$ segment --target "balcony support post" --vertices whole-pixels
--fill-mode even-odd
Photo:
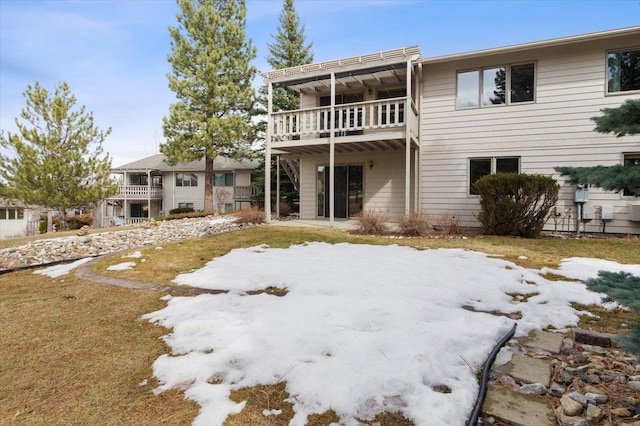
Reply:
[[[335,213],[335,139],[334,130],[336,118],[335,115],[335,73],[331,72],[331,102],[329,122],[330,139],[329,154],[329,207],[330,205],[329,220],[333,225]]]
[[[273,118],[272,116],[273,108],[272,104],[273,100],[273,86],[271,82],[268,82],[268,98],[267,96],[268,104],[268,109],[267,111],[268,117],[266,135],[265,158],[265,180],[264,199],[265,219],[268,224],[271,220],[271,147],[273,131]]]
[[[406,64],[407,68],[406,85],[406,91],[405,120],[406,137],[405,138],[405,214],[408,214],[411,208],[411,189],[410,185],[411,181],[411,140],[412,116],[413,116],[411,107],[412,97],[411,95],[412,91],[411,84],[412,78],[411,74],[412,68],[410,59]]]
[[[275,156],[277,160],[276,171],[276,218],[280,218],[280,205],[279,207],[280,201],[280,155]]]
[[[124,194],[123,207],[123,213],[125,222],[126,222],[128,215],[128,210],[127,206],[128,202],[127,198],[127,192],[129,192],[125,190]],[[124,179],[125,189],[128,184],[128,178],[126,170],[124,173]]]
[[[151,172],[149,169],[147,172],[147,218],[151,218]]]

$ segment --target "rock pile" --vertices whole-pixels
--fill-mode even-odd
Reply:
[[[82,232],[75,236],[37,240],[21,246],[0,250],[0,270],[9,269],[69,259],[73,259],[107,254],[134,248],[212,235],[252,226],[245,224],[241,225],[233,223],[233,218],[224,218],[207,217],[155,222],[147,222],[135,228],[131,228],[118,231],[90,234]]]
[[[516,413],[505,411],[489,398],[484,407],[485,423],[514,424],[512,420],[530,418],[532,423],[518,420],[516,424],[578,426],[596,425],[640,426],[640,361],[616,347],[604,347],[582,343],[589,340],[589,333],[580,329],[570,336],[556,335],[557,350],[529,345],[532,336],[509,343],[509,351],[516,353],[512,359],[513,366],[496,367],[492,372],[494,399],[512,398],[522,409]],[[535,370],[520,374],[518,365],[525,365],[520,358],[528,360],[528,365],[537,364]],[[534,411],[540,412],[539,417],[534,420],[530,414]]]

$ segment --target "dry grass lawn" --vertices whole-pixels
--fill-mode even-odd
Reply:
[[[82,281],[70,275],[54,279],[26,272],[0,275],[0,412],[0,425],[105,425],[190,424],[199,409],[196,405],[184,400],[181,391],[166,392],[156,396],[151,392],[155,384],[151,377],[153,360],[169,350],[159,338],[169,331],[139,320],[140,315],[165,307],[157,292],[116,288]],[[541,239],[531,240],[501,237],[451,238],[409,238],[401,239],[350,235],[336,230],[259,227],[253,229],[199,239],[163,245],[162,251],[150,246],[141,250],[146,261],[127,271],[106,271],[107,266],[137,259],[121,259],[122,253],[104,258],[93,267],[96,273],[144,282],[168,284],[179,273],[199,268],[214,257],[223,255],[234,248],[265,244],[275,247],[284,247],[305,241],[342,242],[409,245],[421,248],[463,248],[503,256],[525,267],[556,266],[562,258],[574,256],[598,257],[628,263],[640,263],[640,245],[637,239],[585,239],[579,240]],[[290,404],[286,403],[285,383],[273,386],[262,386],[236,391],[231,395],[236,401],[248,400],[247,406],[243,412],[228,419],[225,425],[286,425],[293,415]],[[615,328],[630,317],[598,311],[598,315],[607,315],[605,322],[586,322],[585,326]],[[384,413],[368,424],[407,425],[412,424],[397,413]],[[330,411],[309,419],[309,425],[326,425],[339,419]],[[282,409],[282,415],[265,417],[261,414],[264,409]]]

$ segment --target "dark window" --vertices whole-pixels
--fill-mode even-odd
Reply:
[[[503,158],[496,158],[496,166],[495,173],[519,173],[519,157],[505,157]]]
[[[178,208],[189,208],[193,209],[194,203],[178,203]]]
[[[623,164],[626,165],[634,166],[640,168],[640,153],[633,153],[631,154],[625,154],[624,156],[624,160]],[[623,192],[622,192],[624,196],[636,196],[639,194],[635,194],[632,190],[627,188],[623,188]]]
[[[640,50],[625,51],[610,53],[608,55],[608,92],[611,93],[640,90]]]
[[[148,183],[148,178],[146,174],[142,175],[131,175],[130,178],[130,184],[133,185],[147,185]]]
[[[534,101],[534,90],[535,72],[533,63],[517,65],[511,65],[511,83],[510,94],[511,96],[510,103],[529,102]]]
[[[233,186],[233,173],[229,172],[231,173],[214,173],[214,179],[213,186]]]
[[[470,159],[469,168],[470,166],[470,179],[469,184],[470,190],[470,194],[477,195],[477,191],[475,191],[474,186],[475,182],[481,178],[487,175],[491,174],[491,158],[483,158],[481,159]]]
[[[485,176],[494,173],[519,173],[520,165],[520,157],[495,157],[495,162],[493,158],[473,158],[469,159],[469,194],[474,195],[478,195],[474,188],[474,185],[476,181]]]

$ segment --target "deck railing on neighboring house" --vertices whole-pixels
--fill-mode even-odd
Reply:
[[[102,221],[102,227],[120,226],[127,225],[132,225],[141,223],[146,222],[152,220],[152,219],[144,217],[132,217],[114,216],[109,217],[104,217]]]
[[[407,97],[397,98],[336,105],[335,110],[334,132],[339,136],[348,136],[369,130],[394,129],[406,127],[408,110],[415,117],[417,117],[417,109],[411,101],[411,108],[406,109]],[[329,136],[331,113],[331,107],[317,107],[313,108],[278,112],[272,113],[273,127],[273,142],[296,139],[306,137],[318,138]],[[412,122],[417,126],[417,119]]]
[[[129,199],[142,199],[150,197],[153,198],[162,198],[163,194],[162,192],[163,190],[162,186],[155,185],[150,187],[146,185],[120,185],[118,188],[118,192],[111,198],[124,198],[125,196]]]
[[[253,197],[259,194],[259,188],[251,186],[234,186],[234,193],[233,195],[235,200],[249,200]]]

